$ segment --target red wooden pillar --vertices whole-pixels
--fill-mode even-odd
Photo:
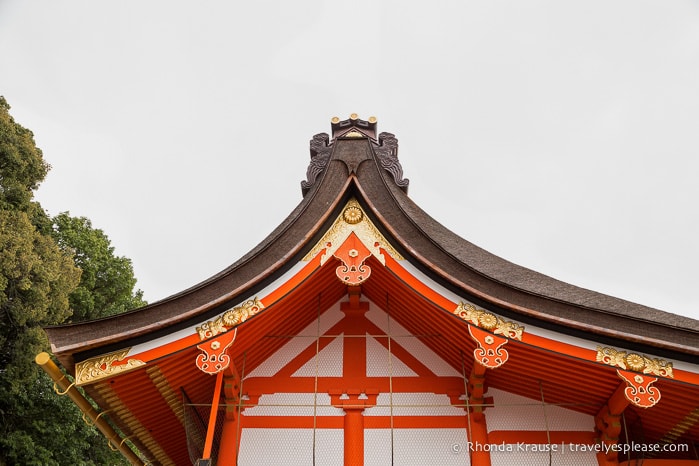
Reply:
[[[330,390],[331,402],[335,407],[341,408],[345,411],[344,424],[344,466],[363,466],[364,462],[364,420],[363,412],[365,408],[375,406],[378,394],[378,390],[370,389],[363,393],[358,390],[350,390],[344,393],[340,390]]]
[[[217,464],[224,465],[236,465],[237,461],[239,442],[239,432],[237,419],[228,419],[228,417],[224,420],[222,432],[221,441],[219,446],[218,459]]]
[[[469,433],[471,445],[471,461],[473,466],[491,466],[491,461],[488,443],[488,439],[487,426],[485,421],[485,417],[481,415],[482,416],[472,416]]]
[[[485,386],[485,381],[487,368],[476,361],[474,361],[468,384],[468,404],[464,405],[457,392],[449,394],[454,405],[461,405],[467,413],[467,420],[468,436],[467,449],[471,462],[472,466],[491,466],[490,450],[485,412],[485,404],[492,404],[492,398],[484,398]]]
[[[362,466],[364,463],[364,438],[363,407],[359,408],[345,408],[344,427],[344,466]]]
[[[599,466],[611,466],[619,464],[618,453],[610,448],[618,443],[621,430],[621,415],[629,404],[628,400],[623,393],[627,386],[622,382],[617,388],[605,405],[598,413],[595,417],[595,426],[601,443],[610,449],[596,453]]]

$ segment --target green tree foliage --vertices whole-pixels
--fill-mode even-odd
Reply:
[[[73,322],[112,315],[144,305],[142,290],[133,291],[136,284],[131,259],[116,256],[108,238],[101,229],[94,229],[89,219],[82,217],[71,217],[65,212],[54,217],[54,237],[61,248],[67,251],[73,251],[75,264],[82,270],[79,286],[70,294],[70,303],[73,313]]]
[[[36,147],[33,137],[33,133],[15,122],[9,111],[10,107],[4,97],[0,95],[0,209],[22,211],[28,214],[35,226],[42,228],[46,233],[47,217],[37,204],[32,202],[33,192],[43,180],[50,169],[50,165],[44,161],[41,150]]]
[[[79,411],[67,397],[59,397],[54,393],[52,380],[34,364],[34,357],[38,352],[48,350],[48,343],[42,327],[110,315],[144,304],[141,291],[134,292],[135,280],[130,260],[122,257],[116,257],[108,239],[101,230],[93,229],[90,221],[84,218],[71,218],[67,213],[58,215],[53,222],[33,199],[33,193],[50,169],[34,142],[32,133],[15,122],[9,114],[9,105],[0,95],[0,465],[84,465],[127,464],[122,457],[108,448],[106,439],[94,428],[85,424]]]

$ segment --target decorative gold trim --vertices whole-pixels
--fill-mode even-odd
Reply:
[[[499,334],[511,339],[521,340],[525,327],[510,321],[506,321],[492,313],[476,308],[473,304],[461,302],[453,312],[453,313],[463,320],[467,321],[480,328],[490,331],[495,334]]]
[[[672,362],[657,358],[653,358],[635,353],[629,353],[625,351],[620,351],[613,348],[597,346],[597,350],[596,361],[612,366],[636,372],[641,372],[645,374],[651,374],[663,377],[674,378]]]
[[[302,261],[309,261],[322,251],[324,251],[321,261],[321,265],[325,263],[345,241],[353,231],[361,241],[384,266],[385,259],[380,249],[384,249],[393,259],[400,261],[404,259],[390,244],[370,220],[355,198],[349,200],[333,224],[305,257]]]
[[[131,348],[127,348],[121,350],[96,357],[80,362],[76,364],[76,372],[75,383],[79,386],[97,381],[110,376],[137,368],[146,364],[142,361],[137,359],[128,359],[124,364],[114,364],[124,361],[128,354]]]
[[[225,332],[228,328],[233,327],[243,322],[263,309],[264,305],[256,297],[228,310],[214,320],[206,322],[200,326],[195,327],[201,340],[213,337],[221,333]]]

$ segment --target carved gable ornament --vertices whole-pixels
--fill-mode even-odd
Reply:
[[[371,273],[371,268],[365,264],[366,259],[373,256],[385,265],[384,252],[396,260],[403,260],[402,256],[392,247],[367,216],[355,198],[347,202],[347,203],[338,217],[322,238],[302,260],[309,261],[321,253],[320,266],[332,257],[339,259],[343,264],[336,269],[336,276],[344,283],[348,285],[358,285],[368,279]]]

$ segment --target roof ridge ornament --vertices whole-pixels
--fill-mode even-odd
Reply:
[[[396,185],[400,188],[407,194],[409,180],[403,177],[403,170],[398,158],[398,141],[394,134],[386,132],[379,133],[379,146],[374,148],[376,154],[382,168],[391,174]]]
[[[305,196],[315,186],[317,181],[328,166],[335,148],[335,142],[339,140],[358,140],[365,139],[369,142],[379,168],[388,172],[397,186],[407,194],[409,180],[403,177],[403,170],[398,158],[398,141],[393,133],[383,132],[377,135],[377,118],[372,116],[367,120],[360,119],[357,114],[353,112],[348,120],[340,120],[337,116],[331,119],[332,136],[325,133],[317,133],[310,141],[310,160],[306,173],[306,180],[301,181],[302,196]],[[371,160],[368,154],[356,160],[345,154],[336,156],[336,158],[346,163],[351,173],[355,171],[358,165],[365,160]],[[350,151],[352,155],[357,155],[356,151]]]
[[[331,119],[332,139],[334,140],[338,138],[345,137],[353,138],[360,137],[366,137],[376,141],[376,137],[377,121],[376,117],[372,116],[367,120],[360,119],[356,113],[352,113],[348,120],[341,120],[336,116]]]
[[[310,155],[311,159],[306,174],[307,180],[301,181],[302,195],[305,196],[315,183],[319,175],[324,171],[328,164],[333,147],[329,144],[329,135],[326,133],[320,133],[313,136],[310,142]]]

